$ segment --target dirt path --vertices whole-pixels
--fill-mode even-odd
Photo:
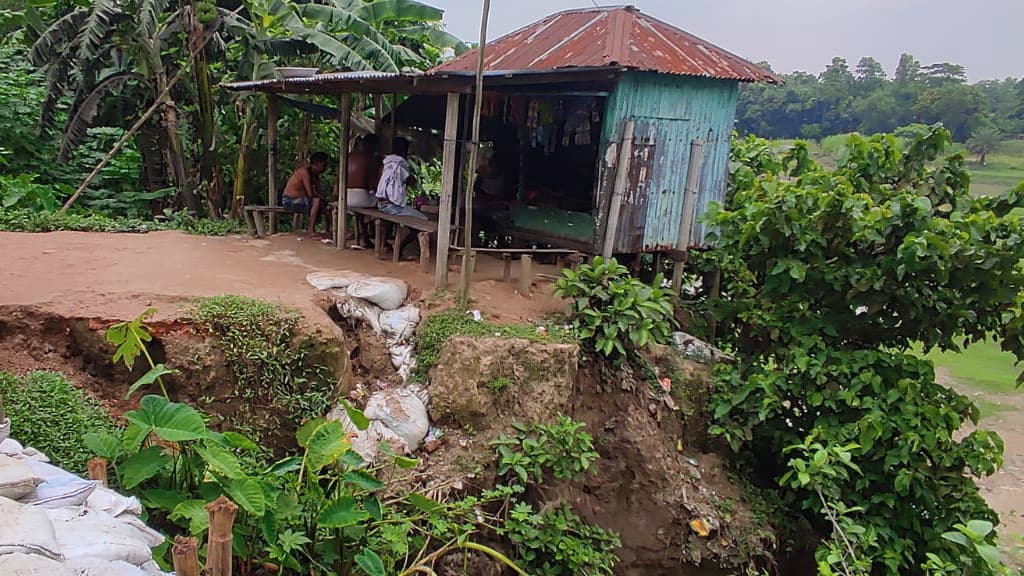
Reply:
[[[979,426],[997,432],[1005,443],[1003,468],[991,477],[982,479],[978,483],[987,502],[1000,514],[1002,541],[1007,560],[1024,569],[1024,394],[1002,394],[980,391],[960,383],[945,369],[936,367],[936,375],[939,382],[953,387],[976,402],[984,402],[995,407],[992,413],[982,419]]]
[[[311,271],[341,269],[400,278],[410,283],[414,300],[433,293],[433,275],[419,274],[417,262],[394,263],[377,260],[371,251],[338,251],[313,240],[298,241],[294,235],[279,235],[269,239],[198,237],[171,231],[145,234],[115,234],[60,232],[42,234],[0,233],[0,304],[37,305],[56,313],[111,318],[131,318],[149,306],[160,308],[160,318],[172,318],[190,298],[230,293],[256,297],[300,309],[314,324],[325,325],[330,322],[314,303],[314,291],[304,280]],[[532,298],[518,297],[512,285],[500,282],[502,263],[485,257],[477,264],[472,295],[477,307],[501,318],[527,320],[559,309],[560,305],[550,295],[550,286],[539,283]],[[457,286],[458,272],[451,273],[451,287]],[[538,272],[555,273],[552,267],[540,266]]]

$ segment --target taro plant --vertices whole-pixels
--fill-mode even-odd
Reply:
[[[651,286],[629,275],[628,269],[615,260],[597,257],[592,264],[581,265],[577,270],[563,270],[563,277],[556,281],[556,295],[570,300],[570,318],[578,337],[593,350],[607,357],[618,358],[634,353],[650,343],[667,343],[676,324],[670,293],[662,288],[663,276],[659,273]]]
[[[129,370],[133,370],[135,361],[141,356],[145,358],[150,368],[144,375],[139,378],[129,387],[126,398],[141,388],[157,382],[165,398],[167,397],[167,389],[161,377],[177,372],[160,363],[155,363],[147,348],[147,343],[152,341],[152,335],[144,323],[146,319],[155,314],[157,309],[149,308],[132,320],[115,324],[108,328],[106,332],[106,340],[117,348],[113,356],[113,362],[123,362]]]

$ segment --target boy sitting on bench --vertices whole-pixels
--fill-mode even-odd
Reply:
[[[316,223],[321,211],[322,203],[319,192],[320,177],[326,169],[330,159],[325,152],[315,152],[310,158],[307,166],[298,169],[288,179],[282,198],[282,207],[297,212],[308,212],[309,218],[308,235],[314,236]]]

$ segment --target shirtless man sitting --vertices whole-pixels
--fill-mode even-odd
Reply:
[[[292,211],[309,213],[309,224],[308,235],[314,236],[316,223],[321,210],[321,199],[318,193],[320,176],[326,169],[330,158],[324,152],[317,152],[311,155],[308,165],[295,171],[289,178],[285,187],[282,200],[283,207]]]

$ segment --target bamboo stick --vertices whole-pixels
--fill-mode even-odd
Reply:
[[[108,479],[107,470],[108,464],[106,459],[97,457],[89,460],[87,464],[88,475],[91,480],[97,480],[101,482],[104,487],[108,486]]]
[[[629,171],[631,166],[633,137],[635,124],[631,117],[625,121],[613,189],[609,213],[606,224],[602,255],[606,259],[611,258],[613,254],[625,191],[629,181]]]
[[[696,139],[692,141],[684,195],[684,201],[676,250],[680,252],[687,251],[691,242],[695,208],[699,190],[703,144],[701,140]],[[672,280],[672,289],[677,297],[681,294],[682,277],[685,264],[684,260],[677,260],[674,265]]]
[[[205,572],[207,576],[232,576],[232,559],[233,523],[238,507],[224,496],[221,497],[205,506],[209,514],[210,520],[209,539]]]
[[[196,538],[177,536],[171,549],[174,571],[176,576],[199,576],[200,572],[198,556],[197,552],[198,542]]]

